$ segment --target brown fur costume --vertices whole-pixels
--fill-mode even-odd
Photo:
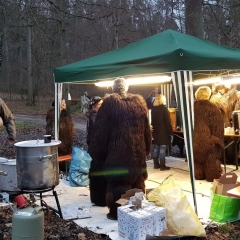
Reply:
[[[196,100],[194,104],[194,127],[193,148],[194,162],[195,180],[201,180],[205,179],[210,182],[220,177],[222,172],[220,160],[223,149],[224,143],[224,123],[223,118],[218,108],[212,103],[208,100],[210,96],[211,91],[209,87],[200,87],[195,94]],[[202,98],[204,92],[210,93],[203,97]]]
[[[234,110],[240,110],[240,91],[239,91],[235,94],[237,94],[237,98],[238,98],[237,102],[235,104]]]
[[[224,119],[224,123],[227,125],[229,125],[232,117],[232,111],[234,111],[234,108],[236,103],[238,99],[237,94],[236,85],[228,85],[230,86],[220,84],[219,85],[213,86],[212,93],[213,91],[213,94],[210,99],[210,101],[216,105],[220,110],[222,114]]]
[[[59,134],[59,139],[61,143],[58,147],[58,155],[60,156],[69,154],[72,152],[73,138],[76,134],[76,131],[69,112],[66,110],[62,110],[60,114]],[[46,119],[47,124],[46,127],[46,134],[50,134],[53,138],[55,135],[54,129],[55,115],[55,110],[56,109],[52,108],[47,112]]]
[[[132,188],[141,188],[145,193],[145,181],[147,177],[146,157],[150,154],[151,146],[151,131],[147,116],[148,111],[145,101],[140,95],[126,94],[121,95],[114,93],[106,97],[98,112],[95,122],[92,138],[89,148],[89,153],[92,158],[89,176],[90,176],[90,191],[91,201],[97,205],[101,206],[106,204],[110,210],[110,215],[117,219],[117,208],[119,205],[115,203],[126,191]],[[107,184],[103,184],[105,178]]]

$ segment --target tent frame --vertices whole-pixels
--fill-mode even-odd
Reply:
[[[136,75],[147,75],[162,74],[166,73],[171,74],[178,106],[182,120],[184,138],[192,186],[195,209],[197,214],[197,207],[196,202],[194,172],[193,145],[194,114],[193,109],[193,90],[192,86],[193,76],[193,72],[199,74],[193,78],[203,78],[214,77],[218,75],[234,75],[240,72],[240,49],[223,46],[209,41],[168,29],[167,30],[138,41],[131,43],[124,47],[104,53],[54,69],[56,108],[59,107],[61,92],[61,83],[87,83],[92,84],[98,81],[102,81],[105,79],[112,79],[118,77],[124,77]],[[56,118],[59,117],[59,111],[56,110]]]
[[[193,121],[194,117],[193,108],[193,100],[192,77],[192,71],[177,71],[175,72],[171,72],[171,75],[175,93],[176,95],[177,105],[180,112],[183,126],[184,143],[185,143],[187,159],[188,159],[188,165],[190,173],[190,177],[192,189],[194,208],[197,215],[197,206],[196,197],[195,184],[194,169],[193,148],[192,144],[193,136]],[[62,87],[64,83],[55,83],[55,139],[58,140],[59,123],[60,111],[60,104],[62,97]],[[185,84],[189,82],[191,84]],[[182,91],[178,91],[179,88]]]

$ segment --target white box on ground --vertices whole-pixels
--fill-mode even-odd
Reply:
[[[153,220],[153,236],[159,236],[161,232],[165,231],[167,229],[166,218],[166,209],[161,207],[155,206],[149,206],[145,208],[144,209],[144,210],[152,214]]]
[[[0,192],[1,198],[1,202],[4,203],[8,203],[9,201],[9,194],[5,192]]]
[[[133,210],[130,208],[134,206],[132,205],[123,205],[125,206],[118,207],[118,231],[119,239],[127,239],[128,227],[128,213],[132,212]]]
[[[150,202],[146,200],[142,200],[142,207],[140,208],[144,209],[149,206],[155,206],[156,208],[156,204],[154,202]]]
[[[143,210],[137,210],[139,211],[135,211],[128,213],[128,234],[127,239],[130,240],[145,240],[147,234],[152,235],[153,233],[153,221],[152,214],[147,212]]]

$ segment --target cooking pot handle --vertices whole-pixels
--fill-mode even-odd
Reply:
[[[50,159],[54,156],[50,155],[44,155],[46,156],[42,156],[42,158],[38,161],[42,161],[46,159]]]
[[[7,176],[9,174],[7,172],[1,171],[0,170],[0,175]]]

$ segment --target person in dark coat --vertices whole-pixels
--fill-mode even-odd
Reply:
[[[91,139],[91,137],[93,129],[94,124],[98,110],[100,107],[103,101],[101,97],[97,96],[95,96],[91,99],[90,106],[90,113],[88,117],[87,124],[87,145],[89,146]]]
[[[107,178],[105,187],[101,184],[89,188],[93,196],[96,190],[98,194],[98,198],[94,199],[96,205],[98,200],[105,198],[109,211],[106,217],[113,220],[117,220],[117,207],[121,206],[115,202],[128,190],[134,188],[138,188],[145,192],[145,181],[148,175],[147,173],[146,158],[150,153],[151,147],[151,131],[148,119],[148,110],[145,101],[141,95],[127,93],[128,86],[125,80],[121,78],[117,78],[114,82],[113,87],[113,93],[107,96],[104,100],[99,110],[95,121],[92,138],[88,150],[92,160],[90,170],[90,176],[103,177]],[[100,170],[95,166],[98,165]]]
[[[98,164],[97,162],[92,162],[91,165],[91,170],[89,174],[89,182],[90,198],[91,202],[98,206],[106,206],[106,196],[105,198],[106,192],[106,178],[103,176],[97,176],[93,174],[96,172],[101,172],[102,168],[102,164]],[[87,126],[87,144],[89,147],[92,138],[93,130],[94,125],[98,110],[99,110],[103,101],[99,96],[96,96],[91,99],[90,109],[90,113],[88,117]],[[99,186],[104,186],[104,188],[99,188]]]
[[[166,159],[165,160],[166,152],[166,148],[171,144],[171,140],[173,135],[173,132],[169,112],[166,106],[166,98],[163,94],[158,94],[153,104],[153,107],[151,113],[151,123],[153,130],[154,148],[153,153],[154,169],[159,169],[159,167],[161,171],[165,170],[169,170],[170,168],[165,165]],[[159,158],[160,160],[160,165],[159,162]]]

